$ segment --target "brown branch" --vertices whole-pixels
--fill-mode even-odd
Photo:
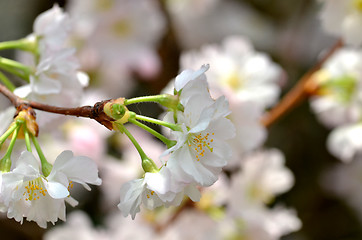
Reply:
[[[17,108],[20,106],[23,101],[24,100],[22,100],[13,93],[6,87],[4,85],[0,84],[0,91],[4,96],[8,98],[13,105]]]
[[[0,93],[7,97],[17,110],[18,112],[22,109],[28,109],[29,107],[43,111],[53,113],[72,116],[88,118],[96,120],[110,130],[112,130],[112,123],[113,119],[109,117],[104,113],[103,108],[106,103],[113,100],[107,100],[98,102],[93,106],[85,106],[73,108],[58,107],[40,103],[33,101],[27,101],[22,99],[6,88],[4,85],[0,84]]]
[[[322,66],[339,48],[343,46],[343,43],[340,39],[328,52],[314,67],[305,74],[302,77],[298,82],[284,97],[276,106],[263,116],[261,122],[264,126],[268,127],[279,119],[288,112],[294,107],[305,99],[316,90],[317,87],[313,79],[313,74],[319,70]]]

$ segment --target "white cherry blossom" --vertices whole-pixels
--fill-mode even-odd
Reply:
[[[66,42],[68,38],[68,33],[72,27],[68,15],[61,10],[56,4],[53,8],[39,15],[36,19],[33,26],[34,32],[28,38],[38,42],[37,56],[28,61],[26,54],[20,55],[21,60],[30,62],[34,70],[30,75],[28,84],[19,87],[13,92],[20,97],[51,105],[73,107],[79,105],[84,86],[88,85],[89,78],[85,73],[78,71],[80,67],[79,63],[75,56],[75,49],[67,47]],[[52,115],[41,112],[38,116],[38,121],[44,123]]]
[[[59,155],[55,161],[50,175],[46,177],[39,170],[39,163],[30,152],[24,151],[17,161],[13,170],[7,173],[3,173],[3,182],[1,188],[1,194],[3,203],[7,208],[7,216],[16,220],[22,223],[24,217],[29,221],[35,221],[41,227],[46,228],[48,222],[55,223],[59,219],[65,221],[65,200],[73,206],[77,205],[77,201],[73,199],[70,195],[69,189],[73,187],[73,181],[82,184],[86,189],[90,190],[88,183],[96,185],[100,185],[101,181],[98,177],[98,171],[96,166],[88,157],[74,157],[71,151],[65,151]]]

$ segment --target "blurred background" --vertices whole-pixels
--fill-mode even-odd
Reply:
[[[80,56],[82,69],[88,72],[91,78],[89,88],[94,96],[94,101],[122,96],[129,97],[159,93],[180,71],[179,58],[184,51],[197,49],[206,44],[220,44],[227,36],[242,35],[251,41],[257,51],[265,52],[284,69],[287,77],[281,84],[283,95],[293,86],[303,74],[317,62],[320,53],[334,44],[337,40],[322,31],[318,17],[321,6],[314,0],[220,0],[213,6],[197,8],[196,1],[194,10],[180,8],[179,13],[162,1],[161,13],[165,23],[156,30],[158,36],[150,40],[158,60],[153,63],[154,56],[147,50],[144,64],[137,60],[133,62],[137,67],[129,71],[104,72],[100,73],[92,70],[98,61],[91,51],[84,51]],[[269,128],[266,146],[280,149],[285,155],[287,167],[291,169],[295,177],[295,183],[291,190],[277,197],[274,204],[282,203],[295,209],[303,225],[300,230],[282,237],[281,239],[311,240],[354,239],[362,239],[361,214],[344,199],[334,195],[323,186],[326,171],[342,163],[329,154],[326,148],[326,139],[330,131],[320,123],[310,109],[308,101],[305,101]],[[0,41],[19,39],[31,33],[34,19],[42,12],[52,7],[55,2],[67,9],[77,1],[21,0],[0,0]],[[42,239],[44,233],[53,227],[49,225],[47,230],[39,228],[36,223],[24,221],[22,225],[3,216],[0,220],[1,239]],[[94,186],[91,191],[77,197],[81,204],[74,209],[67,207],[68,212],[80,209],[88,214],[94,225],[98,227],[104,225],[104,216],[109,210],[103,201],[101,191]],[[118,150],[117,145],[124,140],[112,136],[107,136],[107,142],[104,151],[115,158],[124,156],[126,152]],[[157,117],[162,111],[159,107],[147,105],[137,105],[138,110],[145,115]],[[3,51],[1,55],[10,58],[15,58],[17,54],[12,51]],[[96,88],[105,84],[102,94],[98,95]],[[113,88],[116,80],[122,81],[119,88]],[[108,78],[110,82],[102,83],[102,78]],[[114,56],[110,55],[109,61],[114,60]],[[92,44],[97,44],[96,36]],[[84,30],[87,26],[79,26]],[[59,221],[56,225],[63,224]],[[151,64],[154,68],[148,68]],[[158,20],[154,19],[156,25]]]

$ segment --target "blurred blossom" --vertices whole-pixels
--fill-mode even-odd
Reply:
[[[340,127],[335,128],[330,134],[327,142],[328,150],[336,157],[345,162],[349,162],[353,160],[356,156],[362,153],[362,124],[360,123],[344,125]]]
[[[219,0],[170,0],[166,0],[166,4],[171,14],[174,14],[180,17],[188,18],[189,17],[193,18],[202,16],[213,9],[218,1],[221,1]]]
[[[95,228],[92,223],[87,214],[81,211],[74,211],[69,215],[66,223],[51,229],[44,234],[44,240],[63,240],[70,239],[93,240],[105,240],[112,239],[106,235],[105,231]]]
[[[240,1],[200,0],[195,1],[185,0],[168,0],[167,5],[171,15],[176,33],[181,45],[186,49],[198,47],[208,42],[219,42],[226,37],[230,35],[242,34],[250,37],[260,48],[273,50],[275,43],[274,39],[277,39],[277,33],[275,25],[270,20],[248,5]]]
[[[241,164],[241,171],[232,176],[232,181],[229,194],[230,210],[235,213],[241,211],[250,206],[255,205],[267,204],[274,200],[275,196],[289,190],[294,185],[294,177],[292,173],[285,165],[285,160],[283,155],[278,149],[272,149],[270,150],[265,150],[252,153],[243,160]]]
[[[230,108],[232,113],[231,113],[229,119],[233,122],[236,129],[236,136],[230,143],[233,153],[231,158],[228,163],[226,167],[228,169],[232,169],[238,166],[242,160],[244,155],[255,149],[259,148],[263,144],[266,139],[267,135],[267,131],[265,127],[260,124],[260,119],[264,111],[259,105],[254,102],[243,102],[235,103],[231,104]]]
[[[228,218],[220,224],[220,235],[224,237],[221,239],[244,239],[277,240],[281,237],[295,231],[297,231],[302,227],[301,222],[296,215],[295,211],[292,209],[287,209],[281,206],[277,206],[272,209],[264,208],[257,208],[245,209],[240,215],[235,218]]]
[[[225,39],[221,45],[206,45],[202,47],[200,51],[193,51],[187,52],[182,55],[180,60],[182,68],[195,68],[203,63],[210,63],[210,69],[207,74],[209,79],[211,91],[217,96],[221,94],[226,96],[230,100],[231,104],[235,101],[252,101],[257,103],[264,107],[269,107],[277,102],[280,92],[280,85],[285,77],[281,67],[271,61],[270,57],[263,53],[256,52],[250,42],[246,39],[240,36],[232,36]]]
[[[360,120],[362,116],[362,114],[360,106],[362,102],[362,52],[360,49],[346,48],[342,48],[335,53],[332,57],[327,60],[319,71],[314,76],[316,83],[319,86],[318,95],[311,98],[311,106],[319,119],[321,121],[328,127],[334,127],[349,123],[354,123]]]
[[[362,32],[360,31],[360,27],[362,23],[362,0],[318,0],[324,4],[320,15],[324,29],[328,32],[336,36],[340,36],[347,43],[356,46],[360,46],[362,43]]]
[[[192,240],[215,240],[219,239],[216,233],[217,228],[218,224],[216,220],[211,219],[208,215],[200,211],[186,210],[181,213],[181,214],[177,220],[171,225],[166,229],[164,235],[159,239],[165,240],[169,239],[176,240],[181,240],[185,239]]]
[[[69,2],[68,7],[70,14],[74,19],[75,28],[74,35],[75,40],[81,44],[80,58],[84,67],[87,71],[97,72],[97,80],[101,82],[102,87],[106,88],[110,96],[118,97],[127,93],[132,85],[132,73],[136,72],[144,78],[148,79],[153,77],[160,71],[160,61],[157,54],[156,49],[164,31],[165,25],[165,20],[159,8],[157,1],[139,0],[73,0]]]
[[[296,215],[295,211],[281,206],[270,208],[265,205],[272,202],[276,196],[289,190],[294,183],[294,178],[292,172],[284,166],[284,158],[281,152],[275,149],[256,152],[251,154],[243,160],[240,171],[231,177],[231,184],[227,200],[227,215],[225,221],[220,225],[226,229],[220,229],[220,233],[227,239],[245,239],[252,239],[275,240],[286,234],[299,230],[301,226],[301,222]]]

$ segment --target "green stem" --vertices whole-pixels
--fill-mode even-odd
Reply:
[[[143,159],[148,158],[147,156],[139,144],[133,136],[127,129],[127,128],[122,125],[118,126],[123,129],[122,130],[127,136],[131,141],[133,145],[134,145],[138,152],[142,160]]]
[[[15,75],[20,77],[29,82],[29,76],[31,72],[31,70],[29,67],[18,62],[13,60],[1,57],[0,58],[0,67],[5,70]],[[23,71],[21,72],[17,71],[19,70]]]
[[[15,129],[19,127],[19,123],[17,123],[10,125],[10,126],[6,132],[1,136],[0,137],[0,146],[4,143],[7,138],[15,131]]]
[[[161,95],[146,96],[133,98],[131,99],[126,99],[124,102],[125,105],[144,102],[155,102],[160,104],[164,106],[165,107],[177,110],[178,109],[179,101],[178,96],[167,94],[159,94]]]
[[[5,156],[8,156],[10,158],[11,153],[12,151],[17,138],[19,131],[21,125],[19,124],[17,124],[15,129],[13,133],[13,135],[11,141],[9,145],[6,153]]]
[[[162,94],[160,95],[146,96],[133,98],[131,99],[126,99],[124,102],[125,105],[128,105],[136,103],[147,102],[158,102],[162,99],[168,98],[169,95],[165,94]]]
[[[146,173],[147,172],[155,172],[159,171],[156,165],[145,153],[139,144],[133,136],[127,129],[124,125],[120,125],[119,128],[121,128],[122,132],[124,132],[131,141],[137,150],[141,158],[142,162],[142,166]]]
[[[46,177],[50,174],[52,167],[52,166],[46,159],[41,149],[38,141],[36,137],[32,134],[30,134],[32,141],[40,159],[42,167],[42,171],[45,177]]]
[[[136,114],[135,118],[138,120],[144,121],[152,123],[166,127],[172,129],[170,130],[179,131],[181,130],[179,126],[176,124],[174,124],[167,122],[152,118]]]
[[[13,124],[15,125],[15,129],[13,131],[13,135],[11,141],[9,145],[6,153],[2,159],[1,158],[0,166],[0,170],[3,172],[9,172],[11,168],[11,154],[16,141],[18,136],[19,131],[21,124]]]
[[[25,142],[27,150],[27,151],[32,152],[31,144],[30,139],[29,132],[26,126],[26,124],[23,125],[24,133]]]
[[[13,92],[15,90],[15,86],[14,85],[4,74],[0,72],[0,80],[9,90]]]
[[[176,141],[170,140],[158,132],[142,123],[136,120],[130,119],[129,122],[134,124],[139,127],[147,131],[159,139],[164,143],[166,144],[167,148],[169,148],[175,145]]]
[[[17,40],[2,42],[0,42],[0,50],[13,49],[17,49],[34,52],[36,48],[36,41],[32,41],[26,38],[21,39]]]

